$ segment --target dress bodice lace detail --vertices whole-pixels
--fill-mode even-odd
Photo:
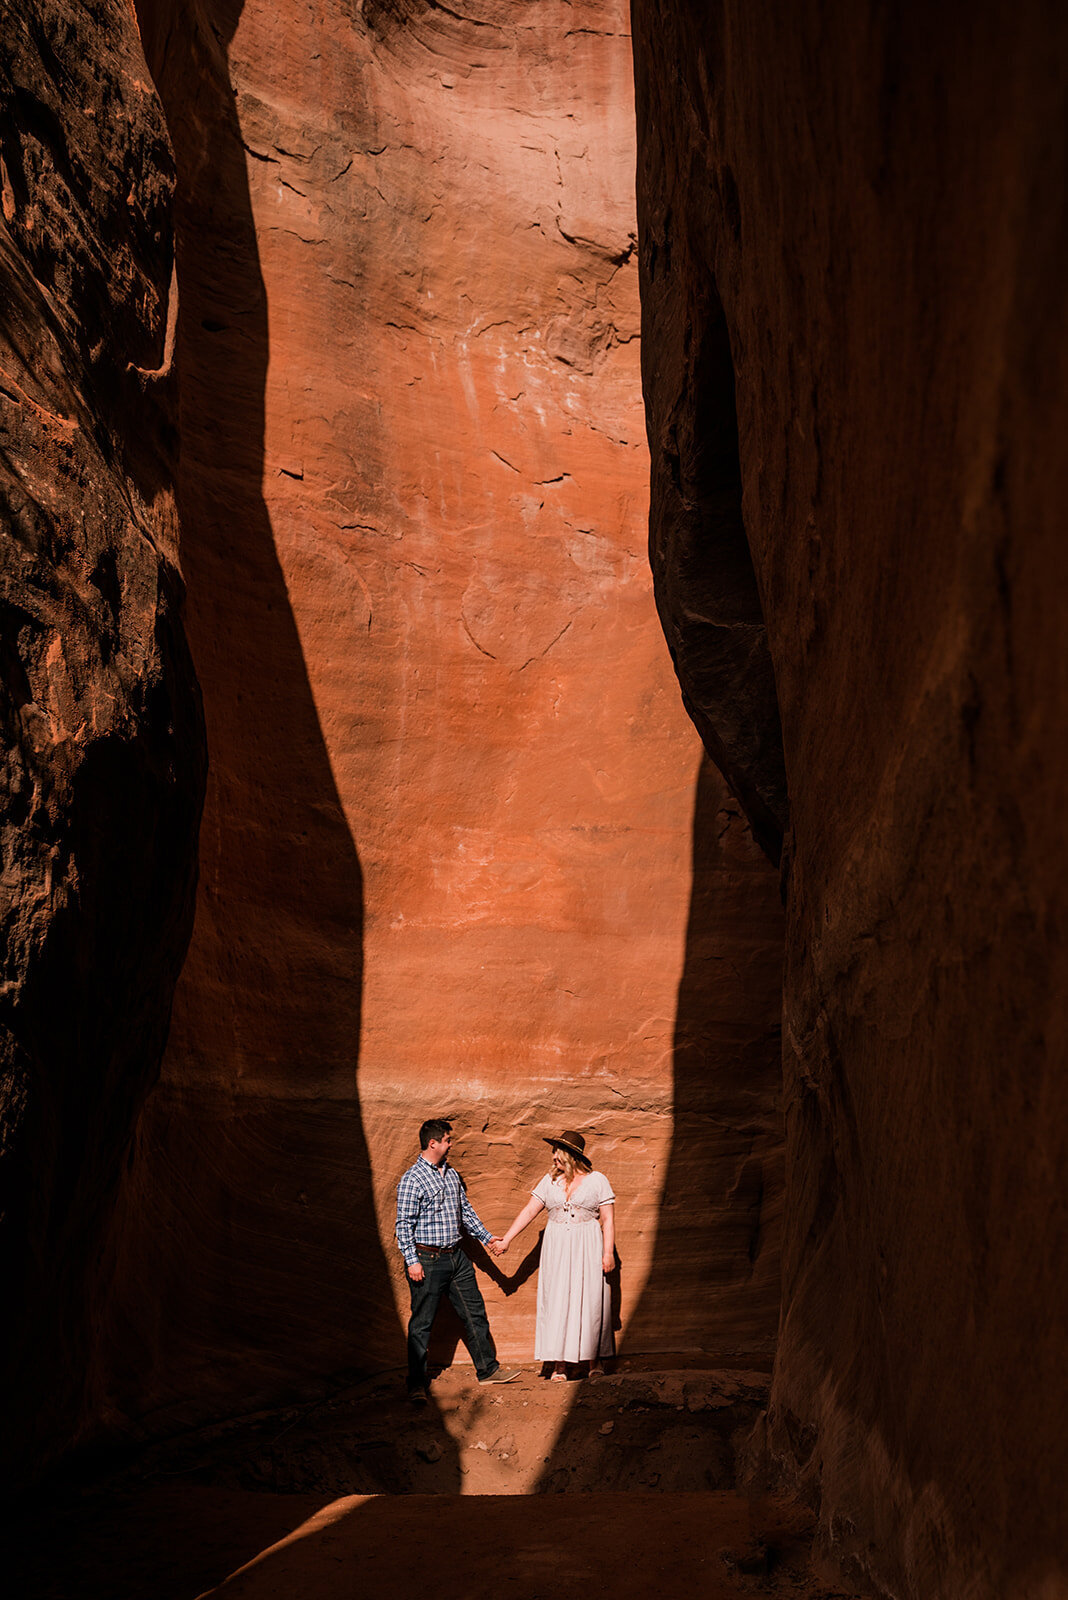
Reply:
[[[547,1175],[533,1192],[548,1209],[547,1225],[557,1227],[575,1227],[599,1222],[600,1206],[615,1199],[607,1178],[595,1170],[586,1174],[575,1184],[569,1198],[564,1180]]]
[[[547,1224],[559,1226],[575,1225],[599,1221],[598,1208],[591,1209],[566,1199],[560,1206],[550,1209]]]

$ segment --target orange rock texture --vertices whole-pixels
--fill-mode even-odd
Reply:
[[[190,931],[204,762],[198,698],[181,627],[170,456],[173,430],[166,389],[171,312],[173,161],[133,20],[120,0],[35,4],[0,10],[0,540],[0,729],[3,974],[0,997],[0,1477],[17,1482],[76,1436],[92,1404],[84,1387],[106,1291],[97,1268],[137,1110],[158,1069],[173,988]]]
[[[645,554],[648,464],[639,382],[630,45],[625,4],[250,4],[140,2],[138,19],[176,154],[181,546],[191,647],[204,694],[210,761],[195,934],[178,993],[163,1079],[144,1114],[116,1243],[108,1405],[154,1430],[316,1387],[333,1374],[402,1365],[407,1292],[392,1238],[394,1193],[424,1115],[454,1117],[457,1160],[484,1220],[502,1232],[548,1164],[543,1134],[579,1127],[618,1189],[622,1341],[637,1348],[769,1355],[778,1317],[780,907],[777,883],[724,783],[701,762],[656,621]],[[531,1358],[536,1257],[518,1249],[500,1266],[479,1260],[501,1354]]]
[[[696,575],[672,555],[681,547],[674,484],[706,482],[709,459],[736,456],[744,521],[777,689],[788,788],[785,1079],[788,1144],[782,1323],[770,1419],[772,1458],[819,1499],[826,1542],[883,1592],[916,1598],[1053,1596],[1068,1586],[1066,1386],[1066,940],[1064,554],[1068,405],[1063,216],[1066,28],[1063,10],[1030,1],[1013,8],[723,5],[635,2],[644,357],[654,451],[652,537],[661,613],[688,626]],[[688,692],[744,774],[755,772],[754,745],[738,744],[729,684],[691,629]]]

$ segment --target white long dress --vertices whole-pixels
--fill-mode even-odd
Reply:
[[[597,1208],[616,1199],[607,1178],[596,1170],[581,1176],[568,1199],[564,1181],[547,1174],[532,1192],[545,1206],[549,1215],[543,1233],[538,1286],[534,1359],[544,1361],[581,1362],[614,1354],[610,1288],[602,1270],[603,1242]]]

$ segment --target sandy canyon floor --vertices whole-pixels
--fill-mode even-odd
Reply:
[[[766,1399],[767,1375],[760,1371],[687,1367],[665,1372],[624,1360],[604,1380],[551,1384],[532,1366],[506,1387],[479,1388],[467,1366],[453,1366],[434,1381],[430,1405],[414,1409],[404,1397],[399,1373],[312,1404],[248,1417],[151,1447],[90,1483],[71,1482],[22,1514],[8,1533],[16,1575],[14,1594],[33,1600],[187,1600],[213,1593],[250,1600],[339,1600],[356,1595],[407,1596],[427,1582],[443,1600],[495,1595],[531,1600],[597,1584],[615,1596],[675,1595],[727,1597],[756,1594],[839,1600],[853,1595],[822,1576],[812,1554],[811,1514],[778,1496],[743,1496],[734,1491],[734,1451]]]

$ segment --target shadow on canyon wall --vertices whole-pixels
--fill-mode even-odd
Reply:
[[[691,894],[673,1040],[673,1139],[660,1204],[653,1262],[642,1295],[624,1331],[624,1348],[664,1349],[665,1330],[671,1330],[670,1348],[695,1350],[721,1357],[772,1356],[779,1307],[778,1248],[782,1185],[781,1040],[781,962],[783,914],[776,877],[715,765],[704,755],[697,774],[692,830]]]
[[[673,1044],[673,1137],[661,1200],[652,1264],[640,1300],[616,1340],[620,1351],[663,1352],[664,1366],[672,1365],[672,1353],[700,1354],[706,1364],[771,1368],[779,1313],[779,1252],[783,1183],[783,1139],[781,1097],[781,980],[782,910],[776,876],[720,774],[706,754],[697,774],[693,820],[692,885]],[[538,1484],[544,1491],[570,1462],[576,1441],[566,1422]],[[619,1306],[619,1281],[626,1268],[627,1240],[619,1239],[613,1285],[614,1311]]]
[[[113,1398],[126,1417],[144,1415],[151,1434],[284,1400],[316,1397],[404,1350],[384,1255],[378,1238],[369,1161],[355,1082],[361,1027],[363,894],[360,860],[335,785],[262,489],[269,318],[228,53],[244,0],[137,0],[144,49],[165,108],[178,169],[177,253],[180,306],[176,358],[181,424],[179,499],[190,643],[205,695],[210,764],[196,929],[176,1000],[172,1038],[163,1077],[142,1118],[117,1250]],[[446,1461],[454,1447],[439,1429]]]

